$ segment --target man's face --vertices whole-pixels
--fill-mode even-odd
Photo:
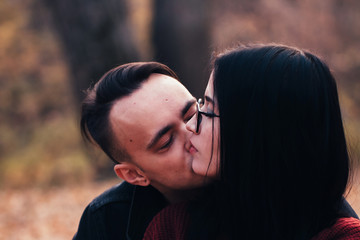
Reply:
[[[140,89],[137,90],[130,95],[117,101],[112,108],[110,114],[110,123],[117,142],[122,144],[132,158],[130,162],[140,169],[147,177],[152,185],[162,192],[173,190],[180,190],[189,189],[201,186],[203,183],[203,177],[194,174],[192,170],[192,157],[185,147],[188,142],[190,132],[186,130],[186,123],[196,111],[194,98],[183,85],[176,80],[168,76],[160,74],[152,74],[142,85]]]

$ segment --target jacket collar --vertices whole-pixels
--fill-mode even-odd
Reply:
[[[152,219],[161,209],[165,207],[168,203],[161,193],[151,186],[145,187],[135,186],[133,193],[131,205],[129,213],[128,223],[127,228],[127,240],[140,240],[142,239],[146,229]]]

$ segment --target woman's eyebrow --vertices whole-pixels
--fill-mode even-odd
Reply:
[[[205,95],[204,98],[206,101],[214,105],[214,102],[212,98],[210,97]]]

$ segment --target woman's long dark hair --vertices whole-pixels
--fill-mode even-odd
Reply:
[[[208,210],[214,213],[212,220],[207,221],[217,233],[212,236],[226,235],[226,239],[309,239],[326,227],[331,225],[339,215],[340,202],[348,181],[349,162],[338,98],[336,83],[326,64],[313,54],[290,47],[278,45],[256,45],[237,48],[217,56],[214,62],[214,94],[217,98],[220,117],[220,150],[221,154],[220,174],[221,180],[210,200],[217,207]]]

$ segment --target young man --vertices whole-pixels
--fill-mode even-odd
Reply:
[[[82,106],[81,129],[84,136],[98,145],[116,164],[114,168],[116,174],[126,181],[102,194],[89,204],[84,212],[74,239],[142,239],[145,230],[152,217],[167,204],[189,199],[195,195],[196,190],[204,184],[204,179],[194,174],[191,168],[192,158],[187,149],[188,144],[187,137],[190,133],[185,128],[186,123],[196,111],[195,99],[179,81],[173,71],[161,63],[149,62],[147,63],[133,63],[122,65],[109,71],[99,81],[89,92]]]

